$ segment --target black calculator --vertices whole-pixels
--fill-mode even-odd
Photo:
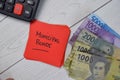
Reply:
[[[0,0],[0,13],[2,13],[6,15],[14,17],[20,19],[27,21],[31,21],[34,20],[38,5],[39,5],[40,0]]]

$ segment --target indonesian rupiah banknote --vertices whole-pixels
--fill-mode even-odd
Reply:
[[[102,28],[108,32],[109,32],[114,35],[120,39],[120,35],[116,32],[108,25],[98,16],[94,14],[91,14],[91,15],[87,17],[97,24]]]
[[[80,60],[83,60],[85,62],[89,63],[89,62],[92,62],[93,61],[93,58],[91,56],[97,56],[97,60],[99,56],[99,59],[102,59],[103,60],[103,59],[106,59],[109,60],[111,62],[111,60],[114,61],[114,63],[116,63],[115,61],[117,61],[117,63],[119,62],[115,59],[105,56],[107,54],[105,53],[107,51],[107,53],[109,55],[112,57],[113,56],[112,54],[117,54],[112,51],[111,53],[111,50],[109,50],[114,48],[113,45],[109,43],[106,44],[106,42],[104,42],[104,40],[102,40],[102,42],[101,42],[101,39],[99,40],[99,38],[95,35],[91,33],[85,29],[83,29],[80,33],[72,49],[71,54],[70,54],[71,56],[69,58],[67,58],[67,60],[65,62],[64,66],[69,71],[69,75],[77,80],[85,80],[85,78],[86,78],[87,74],[90,75],[88,74],[90,72],[87,69],[89,69],[87,64],[80,63],[78,64],[78,62],[75,59],[77,54],[77,57],[79,57],[79,59],[78,59],[80,61]],[[111,73],[109,75],[120,74],[116,72],[112,74],[112,71],[110,69]],[[98,48],[101,47],[102,48],[101,50],[99,50],[94,48]],[[101,51],[103,49],[104,50],[104,49],[109,49],[104,51]],[[80,52],[79,56],[78,56],[78,53],[77,52]],[[86,80],[92,80],[92,79],[86,79]],[[90,40],[90,39],[94,38],[93,40]],[[106,46],[107,47],[108,46],[108,48],[106,48],[104,46]],[[109,48],[109,46],[111,46],[111,48]],[[116,78],[120,78],[118,76]],[[89,38],[88,38],[88,35],[89,35]],[[116,51],[116,52],[119,52],[119,51]],[[117,68],[114,68],[114,69],[117,69]],[[106,77],[106,78],[109,78],[109,77]],[[120,50],[119,48],[118,50]],[[80,77],[80,75],[82,76]],[[114,56],[115,57],[116,55]],[[85,37],[85,36],[87,36]],[[96,40],[98,40],[96,41]],[[93,41],[91,42],[91,41]],[[86,44],[86,43],[88,43]],[[87,44],[89,44],[87,45]],[[109,66],[111,66],[109,65]],[[81,78],[81,77],[83,77]],[[108,80],[106,79],[106,80]],[[90,40],[90,41],[89,41]],[[95,42],[94,41],[95,41]],[[89,45],[90,45],[90,46]],[[117,57],[116,57],[117,58]],[[85,59],[84,59],[85,58]],[[99,60],[100,61],[100,60]],[[119,66],[118,66],[119,67]],[[87,67],[87,68],[86,68]],[[86,76],[85,76],[86,75]],[[78,76],[79,76],[79,77]],[[114,76],[115,77],[115,76]],[[102,79],[101,79],[102,80]],[[104,80],[104,79],[103,79]],[[114,80],[114,79],[113,79]]]
[[[73,45],[77,38],[82,29],[86,29],[94,34],[104,40],[120,48],[120,39],[118,38],[114,35],[108,32],[92,21],[91,19],[87,18],[86,18],[84,22],[80,25],[73,35],[69,42],[72,46]]]
[[[111,44],[100,38],[92,33],[85,29],[83,29],[80,33],[77,39],[79,41],[83,42],[83,43],[93,47],[105,53],[103,56],[110,57],[111,57],[112,60],[112,58],[120,60],[120,48],[117,47]]]
[[[64,66],[66,70],[69,71],[69,69],[71,65],[71,63],[73,59],[73,57],[75,55],[76,51],[79,51],[79,50],[83,52],[87,52],[87,53],[94,54],[94,55],[103,56],[104,55],[104,53],[90,46],[85,45],[87,45],[81,42],[76,41],[73,47],[72,46],[71,52],[65,61]],[[87,48],[85,48],[87,46]],[[84,47],[85,46],[85,47]]]
[[[72,48],[71,52],[66,60],[64,64],[65,69],[68,71],[69,75],[70,76],[76,80],[120,80],[120,44],[120,36],[105,23],[97,16],[93,14],[92,14],[87,18],[85,20],[76,31],[73,35],[69,42],[72,46]]]
[[[75,39],[75,40],[73,40],[73,43],[75,41],[79,34],[82,31],[82,29],[84,29],[84,28],[92,32],[93,33],[97,35],[102,37],[102,39],[100,39],[100,40],[98,39],[99,41],[98,40],[97,47],[96,47],[96,45],[94,47],[96,47],[97,49],[102,48],[100,50],[102,49],[102,51],[105,51],[108,54],[109,53],[109,55],[112,55],[113,52],[113,48],[111,44],[113,44],[114,41],[116,42],[118,41],[118,38],[114,37],[114,35],[108,33],[108,32],[106,32],[105,30],[99,28],[100,27],[91,21],[90,19],[86,19],[81,26],[81,27],[78,28],[78,30],[76,31],[76,34],[77,36],[73,36],[73,38],[72,39]],[[72,59],[71,58],[74,55],[70,54],[68,58]],[[105,41],[101,40],[104,39],[105,40],[106,37],[106,41],[108,41],[108,42],[105,42]],[[108,42],[110,42],[111,43],[110,46]],[[119,49],[116,49],[116,51],[119,51]],[[107,46],[106,46],[106,48],[104,47],[105,46],[105,43]],[[88,24],[91,24],[91,26],[88,25]],[[69,62],[69,60],[68,59],[66,61],[68,61]],[[106,43],[108,43],[107,45]],[[71,53],[73,53],[73,51]],[[104,46],[103,46],[104,43]],[[103,36],[105,36],[103,37]],[[107,49],[107,48],[109,48]],[[106,34],[105,34],[106,33]],[[95,37],[95,36],[94,36]],[[86,43],[86,42],[85,42]],[[101,46],[101,47],[100,47]],[[102,46],[103,46],[103,47]],[[107,47],[108,46],[108,47]],[[111,51],[110,51],[111,50]],[[118,56],[117,56],[118,57]]]
[[[119,80],[120,74],[120,61],[114,60],[107,58],[92,54],[92,52],[95,53],[93,50],[91,53],[91,49],[92,49],[90,46],[86,45],[83,43],[79,41],[76,41],[74,45],[74,49],[76,50],[74,54],[73,59],[71,62],[70,66],[69,67],[69,76],[75,79],[76,80],[114,80],[115,78]],[[96,54],[98,54],[97,52]]]
[[[120,79],[119,76],[120,78],[119,65],[119,61],[108,59],[104,57],[95,56],[95,55],[86,54],[83,52],[76,52],[76,54],[73,59],[71,64],[69,72],[69,76],[70,76],[76,80],[118,80]]]

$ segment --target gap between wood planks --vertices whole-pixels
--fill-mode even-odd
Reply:
[[[104,4],[90,13],[75,23],[69,27],[72,28],[77,24],[87,17],[91,14],[94,13],[108,4],[113,0],[110,0]],[[0,71],[0,76],[2,74],[11,68],[15,65],[19,63],[21,61],[25,59],[23,58],[21,58],[21,59],[17,61],[6,69],[1,72]],[[3,18],[0,22],[4,21],[8,16],[7,16]]]
[[[109,1],[105,3],[101,6],[90,13],[78,21],[69,27],[72,28],[77,24],[89,16],[90,14],[94,13],[105,6],[113,0],[109,0]]]
[[[0,22],[4,21],[8,16],[5,16],[4,18],[0,20]]]

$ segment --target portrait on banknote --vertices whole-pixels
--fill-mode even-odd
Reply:
[[[100,58],[96,56],[92,56],[93,58],[93,62],[91,63],[89,63],[89,68],[91,72],[91,75],[85,80],[104,80],[106,75],[107,75],[108,72],[110,68],[110,63],[111,65],[110,61],[103,57]]]

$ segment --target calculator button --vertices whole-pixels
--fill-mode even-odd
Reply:
[[[34,1],[32,0],[27,0],[27,4],[32,5],[34,5]]]
[[[24,10],[23,15],[28,18],[31,16],[32,12],[32,8],[29,6],[25,6]]]
[[[0,0],[0,13],[10,16],[16,18],[27,21],[31,21],[34,20],[37,9],[39,4],[40,0]]]
[[[10,4],[14,4],[15,0],[7,0],[6,2]]]
[[[10,12],[14,11],[13,10],[13,6],[8,4],[6,4],[5,7],[5,11]]]
[[[14,14],[21,15],[23,10],[23,5],[19,3],[16,3],[14,9]]]
[[[26,0],[17,0],[22,3]]]
[[[0,2],[0,9],[3,9],[4,5],[4,3]]]

